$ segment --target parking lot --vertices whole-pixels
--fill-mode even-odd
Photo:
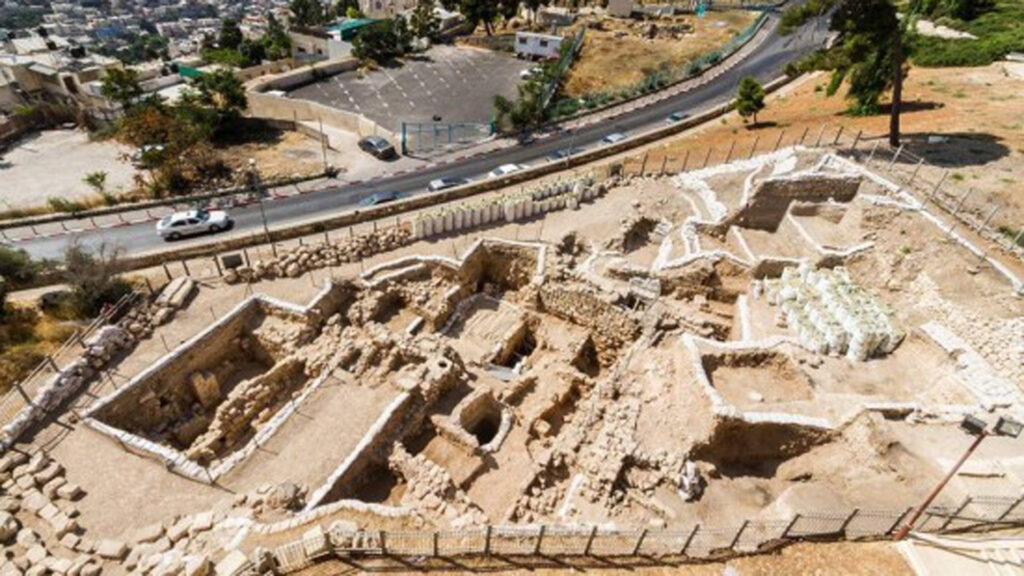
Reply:
[[[406,60],[401,66],[380,69],[362,76],[357,72],[344,73],[291,91],[288,97],[309,100],[364,115],[385,128],[398,131],[402,122],[431,122],[436,115],[445,123],[486,123],[492,119],[494,96],[501,95],[512,98],[520,81],[520,72],[534,65],[510,56],[480,49],[442,45],[434,47],[418,58]]]

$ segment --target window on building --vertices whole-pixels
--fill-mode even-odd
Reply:
[[[549,43],[547,40],[540,40],[539,45],[541,46],[540,47],[544,48],[548,47]]]

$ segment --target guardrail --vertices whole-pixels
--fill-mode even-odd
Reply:
[[[353,531],[334,529],[274,548],[269,552],[278,574],[294,573],[331,558],[374,558],[389,559],[418,558],[417,569],[430,570],[429,558],[447,559],[473,556],[506,558],[613,557],[671,558],[682,563],[720,561],[740,556],[766,552],[801,540],[876,540],[890,537],[908,517],[913,508],[891,509],[855,508],[851,510],[803,513],[776,520],[751,519],[719,525],[696,523],[680,529],[606,529],[595,526],[489,526],[458,530],[371,530]],[[953,506],[931,506],[916,528],[918,532],[944,533],[994,529],[1024,524],[1024,497],[969,496]],[[442,561],[437,567],[450,569],[450,564]]]

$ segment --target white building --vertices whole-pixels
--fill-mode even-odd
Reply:
[[[527,32],[516,32],[515,52],[517,56],[532,58],[544,59],[557,58],[560,52],[560,47],[565,38],[559,36]]]

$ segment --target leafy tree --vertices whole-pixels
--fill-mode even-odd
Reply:
[[[95,253],[88,251],[75,240],[66,249],[64,255],[65,266],[62,274],[63,280],[71,289],[74,312],[80,317],[85,318],[94,317],[100,313],[104,305],[113,304],[132,289],[130,284],[118,275],[123,271],[119,250],[110,250],[103,244]]]
[[[338,0],[332,7],[330,11],[332,17],[363,17],[357,0]],[[351,10],[360,16],[348,16]]]
[[[813,0],[791,10],[783,17],[783,28],[790,30],[814,16],[831,11],[830,29],[840,35],[835,45],[825,56],[814,59],[817,66],[833,71],[827,94],[834,95],[845,81],[849,81],[848,98],[854,101],[851,112],[858,114],[871,114],[879,112],[879,100],[887,91],[892,90],[889,137],[890,145],[899,146],[902,85],[906,73],[905,38],[909,33],[912,18],[904,18],[902,22],[897,16],[897,8],[893,0]]]
[[[283,27],[273,14],[268,15],[267,30],[262,39],[266,54],[266,58],[270,60],[277,60],[286,58],[290,55],[291,49],[291,42],[287,33]]]
[[[320,25],[326,23],[326,14],[323,6],[319,0],[292,0],[290,7],[293,17],[293,24],[299,26],[310,27]]]
[[[948,16],[962,20],[972,20],[984,12],[992,8],[992,2],[988,0],[911,0],[909,7],[910,12],[934,17],[941,16]]]
[[[28,253],[23,250],[0,245],[0,278],[4,278],[9,283],[8,288],[26,284],[34,280],[43,267],[39,262],[32,260]]]
[[[262,41],[254,41],[246,38],[238,47],[238,51],[242,58],[243,67],[255,66],[261,63],[267,57],[265,45]]]
[[[399,16],[394,19],[379,22],[363,27],[353,40],[353,55],[361,60],[381,63],[390,61],[408,52],[411,48],[411,35],[404,17]]]
[[[356,7],[349,6],[346,10],[345,17],[352,19],[364,18],[365,14],[361,10]]]
[[[101,195],[105,193],[105,189],[107,174],[105,171],[95,171],[87,174],[83,181]]]
[[[230,70],[218,70],[198,78],[191,89],[184,91],[176,110],[179,116],[191,124],[201,133],[210,137],[234,123],[248,104],[243,84]]]
[[[531,15],[531,23],[535,20],[537,11],[542,7],[547,5],[550,3],[546,0],[524,0],[523,5],[530,11]]]
[[[438,39],[440,31],[440,21],[435,12],[435,4],[434,0],[419,0],[412,14],[410,22],[413,35],[418,38],[426,38],[435,41]]]
[[[133,69],[109,68],[102,79],[101,92],[104,97],[119,104],[126,110],[142,95],[143,91],[139,83],[137,72]]]
[[[482,23],[488,36],[493,34],[493,23],[500,17],[509,18],[513,17],[518,9],[518,0],[442,0],[442,5],[448,10],[460,12],[467,20],[475,26]]]
[[[757,115],[765,106],[765,91],[761,84],[752,77],[748,76],[743,78],[739,86],[736,101],[736,108],[739,114],[745,119],[752,116],[754,124],[757,124]]]
[[[243,34],[236,20],[228,18],[223,20],[218,39],[218,44],[220,48],[233,49],[238,49],[244,39]]]

